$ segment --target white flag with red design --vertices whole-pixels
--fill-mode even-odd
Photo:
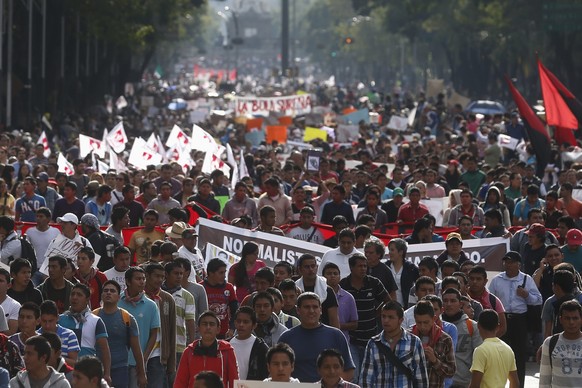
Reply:
[[[123,122],[119,122],[111,131],[107,136],[107,142],[113,151],[117,153],[120,153],[124,151],[127,143],[128,143],[128,139],[123,126]]]
[[[153,133],[152,133],[148,139],[146,143],[151,149],[161,155],[162,155],[163,160],[165,159],[165,155],[166,151],[161,140],[158,136]]]
[[[244,153],[242,149],[240,151],[240,157],[238,171],[238,181],[242,180],[242,178],[251,176],[250,175],[244,158]]]
[[[189,170],[195,166],[196,164],[192,159],[189,154],[190,153],[183,152],[185,153],[182,153],[177,163],[181,166],[184,173],[185,174],[187,174]]]
[[[97,172],[101,173],[102,174],[107,174],[107,173],[109,169],[109,165],[101,160],[102,159],[97,158],[95,153],[93,153],[93,157],[95,164],[93,165],[97,167]]]
[[[212,136],[207,132],[199,126],[194,124],[192,129],[192,133],[191,140],[192,148],[198,150],[205,152],[215,152],[218,145]]]
[[[148,165],[156,165],[160,164],[162,160],[162,156],[148,146],[145,140],[140,137],[137,137],[134,142],[129,156],[128,163],[129,163],[140,169],[146,169]]]
[[[87,155],[93,152],[101,158],[105,158],[106,148],[102,141],[85,135],[79,134],[79,141],[80,157],[83,158]]]
[[[110,151],[109,156],[110,154],[110,163],[109,167],[114,170],[118,172],[122,172],[127,171],[129,170],[121,158],[114,152]]]
[[[73,175],[74,173],[74,169],[73,165],[69,162],[67,160],[63,155],[62,153],[59,153],[57,161],[58,167],[58,171],[61,172],[65,173],[67,175]]]
[[[238,183],[239,177],[239,170],[236,161],[234,157],[233,151],[229,143],[226,144],[227,158],[227,162],[232,166],[233,172],[231,180],[231,187],[234,191],[237,181]]]
[[[192,143],[189,137],[185,134],[181,128],[176,125],[174,125],[166,142],[166,146],[170,148],[177,146],[183,149],[188,149],[188,150],[192,148]]]
[[[47,157],[51,155],[51,150],[50,148],[48,139],[44,130],[42,132],[37,142],[37,144],[42,144],[44,148],[43,155],[43,156],[49,158]]]
[[[516,149],[519,142],[519,140],[503,134],[499,134],[498,137],[498,142],[499,146],[510,149],[510,150],[514,150]]]
[[[211,174],[215,170],[221,170],[226,176],[230,176],[230,168],[221,158],[221,154],[217,154],[209,152],[208,151],[205,155],[201,173]]]

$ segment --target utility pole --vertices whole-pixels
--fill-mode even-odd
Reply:
[[[282,28],[281,61],[281,65],[282,75],[285,76],[286,72],[289,68],[289,0],[282,0]]]

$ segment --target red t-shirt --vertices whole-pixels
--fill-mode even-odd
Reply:
[[[89,282],[85,282],[79,274],[75,274],[75,277],[80,283],[85,284],[89,287],[91,293],[90,298],[90,309],[93,310],[100,307],[102,289],[104,283],[108,280],[106,276],[103,272],[97,270],[95,275]]]
[[[234,286],[228,282],[221,285],[215,286],[210,285],[207,281],[203,280],[200,283],[206,290],[208,301],[208,308],[216,314],[221,323],[221,329],[219,335],[224,336],[229,328],[229,322],[231,318],[229,306],[232,301],[237,301]]]

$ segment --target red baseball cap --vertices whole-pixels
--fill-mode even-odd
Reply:
[[[571,229],[567,232],[566,237],[566,239],[567,245],[578,246],[582,245],[582,232],[578,229]]]

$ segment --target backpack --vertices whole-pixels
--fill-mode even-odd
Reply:
[[[21,248],[21,253],[20,257],[26,259],[30,262],[32,268],[31,270],[32,274],[38,271],[38,268],[36,254],[34,248],[30,242],[26,239],[26,235],[20,235],[22,236],[15,237],[8,241],[12,241],[16,239],[20,240]],[[15,258],[11,256],[8,260],[9,265]]]
[[[131,331],[130,333],[131,325],[131,317],[130,313],[126,310],[122,308],[118,308],[121,312],[122,318],[123,321],[126,326],[127,336],[127,342],[126,346],[130,349],[130,343]],[[92,313],[98,316],[100,312],[103,309],[100,307],[92,311]]]
[[[473,322],[471,319],[467,319],[466,322],[467,327],[469,335],[472,337],[474,331]]]
[[[549,357],[550,367],[552,367],[552,353],[556,345],[559,338],[559,335],[560,333],[552,335],[552,336],[549,343]]]
[[[495,296],[493,294],[489,293],[489,301],[493,310],[496,310],[496,304],[497,300]]]

